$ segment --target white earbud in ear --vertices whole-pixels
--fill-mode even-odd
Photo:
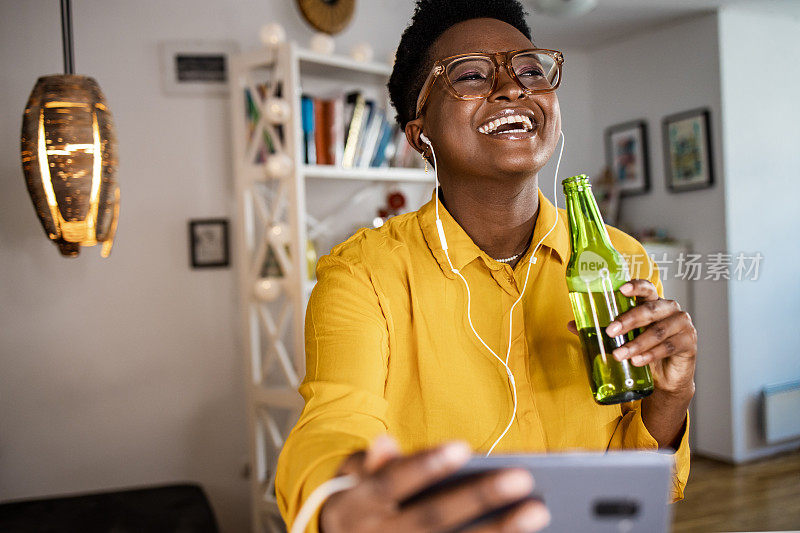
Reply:
[[[421,141],[429,146],[431,146],[431,144],[430,140],[426,137],[424,133],[421,133],[420,135],[420,139]]]

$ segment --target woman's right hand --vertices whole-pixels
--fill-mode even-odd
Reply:
[[[358,484],[351,489],[334,494],[323,505],[319,517],[320,530],[325,533],[400,533],[445,531],[527,496],[533,488],[533,478],[526,469],[505,469],[492,472],[421,501],[401,508],[399,503],[417,492],[455,472],[469,459],[471,452],[466,443],[456,442],[413,454],[403,456],[394,440],[384,435],[376,439],[367,451],[354,454],[347,459],[339,470],[339,474],[355,474],[359,479]],[[491,521],[471,530],[471,533],[538,531],[549,523],[549,514],[543,503],[532,500],[525,500]]]

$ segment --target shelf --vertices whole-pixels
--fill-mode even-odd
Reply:
[[[362,62],[343,55],[327,55],[290,45],[294,47],[296,57],[301,68],[308,69],[317,74],[324,75],[333,71],[344,71],[344,73],[357,73],[384,78],[388,78],[392,71],[392,66],[385,63],[375,62]],[[276,56],[276,48],[268,47],[263,47],[238,54],[235,58],[237,65],[252,69],[273,66]]]
[[[328,165],[303,165],[301,172],[307,178],[356,180],[369,181],[392,181],[426,183],[432,183],[434,179],[432,173],[425,173],[422,169],[414,168],[379,167],[353,168],[345,168]]]
[[[432,184],[434,180],[432,172],[426,174],[423,169],[413,168],[382,167],[346,168],[329,165],[303,165],[300,172],[305,178],[316,179],[350,180],[357,181],[376,181],[399,182]],[[242,167],[242,174],[249,182],[265,182],[269,181],[263,164],[251,164]]]
[[[392,68],[389,64],[374,62],[360,62],[345,56],[337,55],[327,55],[321,54],[305,49],[298,48],[296,51],[297,57],[301,64],[305,63],[322,67],[332,68],[365,73],[388,78],[391,74]]]
[[[264,280],[251,267],[263,262],[270,246],[281,246],[267,232],[258,230],[268,224],[286,224],[292,249],[306,250],[305,238],[319,228],[309,228],[310,215],[307,210],[307,190],[314,188],[327,195],[330,189],[341,189],[346,202],[373,195],[387,184],[418,184],[432,188],[435,175],[418,168],[343,168],[337,165],[302,165],[302,117],[300,99],[304,84],[322,94],[341,94],[360,89],[368,98],[384,98],[385,86],[393,67],[379,62],[360,62],[343,55],[325,55],[301,48],[290,42],[230,56],[232,134],[237,200],[236,228],[242,245],[234,248],[240,288],[243,364],[250,386],[246,387],[250,441],[250,461],[253,466],[251,493],[253,513],[251,531],[272,531],[282,520],[268,487],[274,478],[280,449],[289,431],[284,422],[296,420],[305,404],[297,389],[297,381],[305,374],[304,323],[307,304],[316,282],[306,279],[308,266],[306,253],[289,254],[289,264],[280,264],[285,277]],[[264,108],[264,102],[253,93],[248,101],[246,90],[268,82],[271,89],[280,82],[283,96],[290,105],[290,112],[282,121],[283,143],[274,142],[278,153],[291,160],[286,171],[268,173],[265,163],[255,163],[254,148],[261,149],[266,122],[260,115],[252,132],[252,118],[245,112],[253,103]],[[332,213],[322,220],[321,232],[330,221],[337,222],[342,210],[331,204]],[[275,369],[265,362],[276,357],[281,368]],[[270,137],[278,134],[272,129],[266,129]],[[272,373],[264,376],[265,368]]]

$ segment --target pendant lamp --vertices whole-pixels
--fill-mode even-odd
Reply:
[[[99,86],[93,78],[74,74],[71,10],[70,0],[61,0],[61,19],[65,74],[39,77],[31,93],[23,117],[21,137],[22,168],[33,204],[45,232],[64,256],[78,256],[81,246],[93,246],[101,242],[101,257],[108,257],[112,246],[119,214],[119,188],[116,181],[117,161],[116,137],[111,115]]]

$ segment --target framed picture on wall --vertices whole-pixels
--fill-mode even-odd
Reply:
[[[663,119],[663,131],[664,153],[666,178],[669,190],[677,192],[700,189],[710,187],[713,183],[713,176],[710,137],[710,111],[706,108],[688,111],[668,116]]]
[[[647,136],[647,127],[645,121],[637,120],[612,126],[606,129],[605,134],[606,156],[607,164],[619,192],[622,196],[641,194],[647,192],[650,188]]]
[[[167,41],[159,43],[163,88],[166,95],[179,96],[205,95],[228,96],[228,72],[230,56],[238,52],[238,44],[234,41]]]
[[[191,263],[192,268],[225,267],[229,266],[230,260],[229,256],[228,219],[200,219],[189,221],[189,228]]]

